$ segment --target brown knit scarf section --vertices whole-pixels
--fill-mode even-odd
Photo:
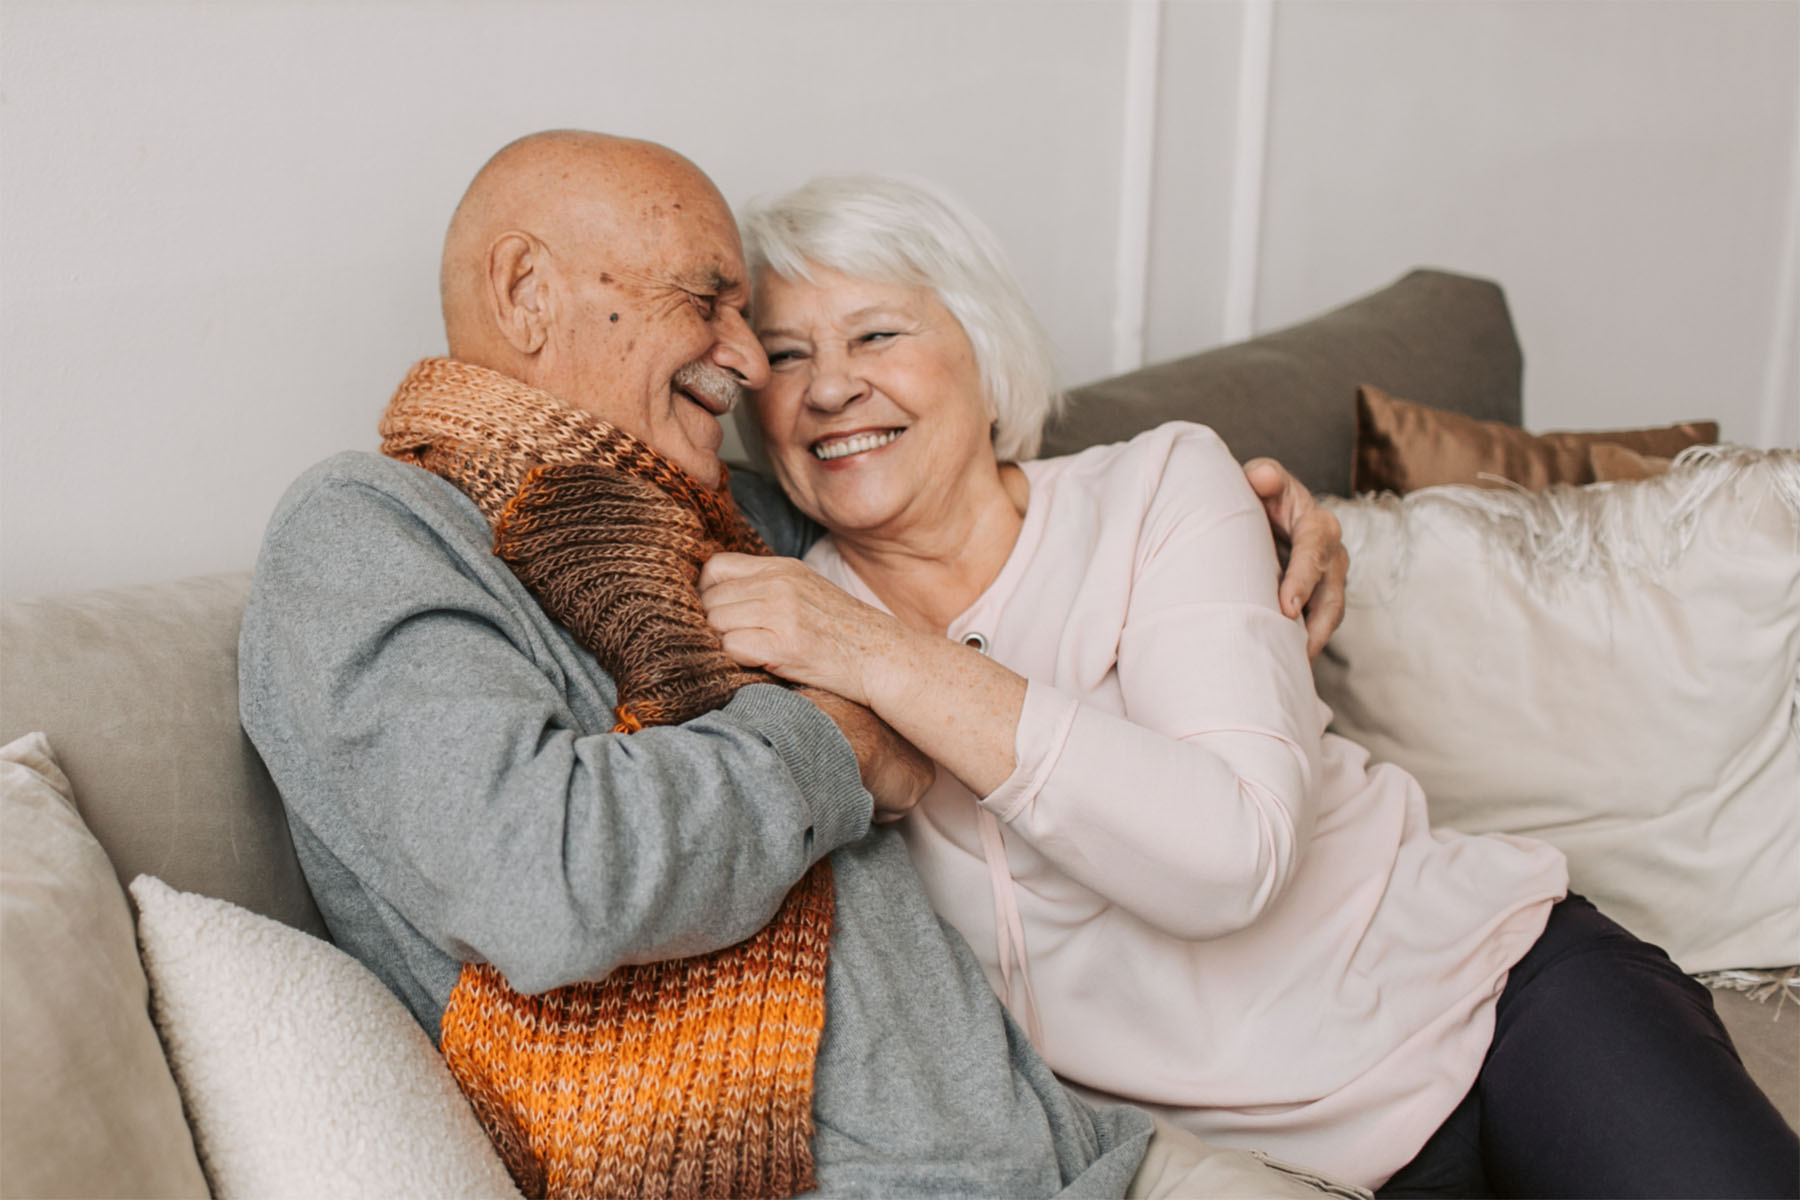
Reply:
[[[441,1021],[441,1051],[517,1182],[527,1197],[787,1196],[815,1187],[811,1148],[813,1067],[824,1022],[824,981],[834,901],[829,864],[821,861],[794,887],[767,928],[740,944],[689,959],[619,967],[604,979],[530,996],[518,994],[486,964],[465,965]],[[708,489],[645,444],[543,392],[495,372],[447,359],[427,359],[410,370],[381,421],[382,453],[433,471],[467,493],[495,528],[495,553],[618,682],[617,733],[685,721],[725,703],[738,687],[770,676],[740,668],[725,655],[698,602],[699,567],[718,549],[768,554],[723,487]]]

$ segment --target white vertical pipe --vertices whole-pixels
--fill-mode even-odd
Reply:
[[[1126,93],[1120,185],[1112,367],[1115,373],[1133,370],[1143,365],[1145,354],[1145,316],[1148,282],[1153,195],[1160,34],[1163,0],[1131,0],[1127,32]]]
[[[1800,297],[1795,293],[1800,292],[1800,81],[1797,81],[1795,143],[1791,150],[1787,217],[1779,266],[1757,444],[1761,446],[1800,445]]]
[[[1273,0],[1243,0],[1242,11],[1227,264],[1221,335],[1225,343],[1240,340],[1253,335],[1259,273],[1273,45]]]

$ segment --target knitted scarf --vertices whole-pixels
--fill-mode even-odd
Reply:
[[[824,1021],[823,988],[834,900],[829,864],[822,860],[794,887],[767,928],[740,944],[689,959],[618,967],[605,978],[530,996],[518,994],[489,964],[465,964],[442,1018],[441,1048],[454,1075],[526,1197],[786,1196],[815,1187],[811,1150],[813,1066]],[[642,442],[511,377],[448,359],[428,359],[411,368],[381,421],[382,453],[433,471],[469,495],[495,529],[495,553],[618,682],[617,733],[684,721],[724,704],[739,686],[771,677],[733,664],[704,618],[696,588],[700,565],[717,549],[769,554],[724,488],[708,489]]]

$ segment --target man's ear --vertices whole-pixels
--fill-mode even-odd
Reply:
[[[525,233],[509,232],[498,238],[490,247],[486,262],[486,283],[491,312],[500,335],[520,354],[531,355],[542,349],[548,340],[552,322],[554,300],[551,274],[542,244]]]

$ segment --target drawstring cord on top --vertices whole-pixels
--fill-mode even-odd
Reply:
[[[1043,1050],[1043,1031],[1030,975],[1023,929],[999,823],[996,817],[986,809],[977,807],[977,822],[994,898],[997,947],[1004,990],[1002,998],[1008,1007],[1016,1009],[1013,992],[1013,964],[1016,957],[1025,1003],[1024,1011],[1027,1034],[1034,1047]]]
[[[1018,1009],[1014,999],[1013,974],[1015,958],[1024,996],[1024,1014],[1027,1037],[1041,1053],[1045,1045],[1040,1016],[1030,977],[1026,943],[1013,880],[998,819],[989,811],[977,804],[977,825],[994,900],[997,952],[1003,987],[1002,999],[1009,1009]],[[959,640],[987,657],[990,643],[985,634],[972,632]]]

